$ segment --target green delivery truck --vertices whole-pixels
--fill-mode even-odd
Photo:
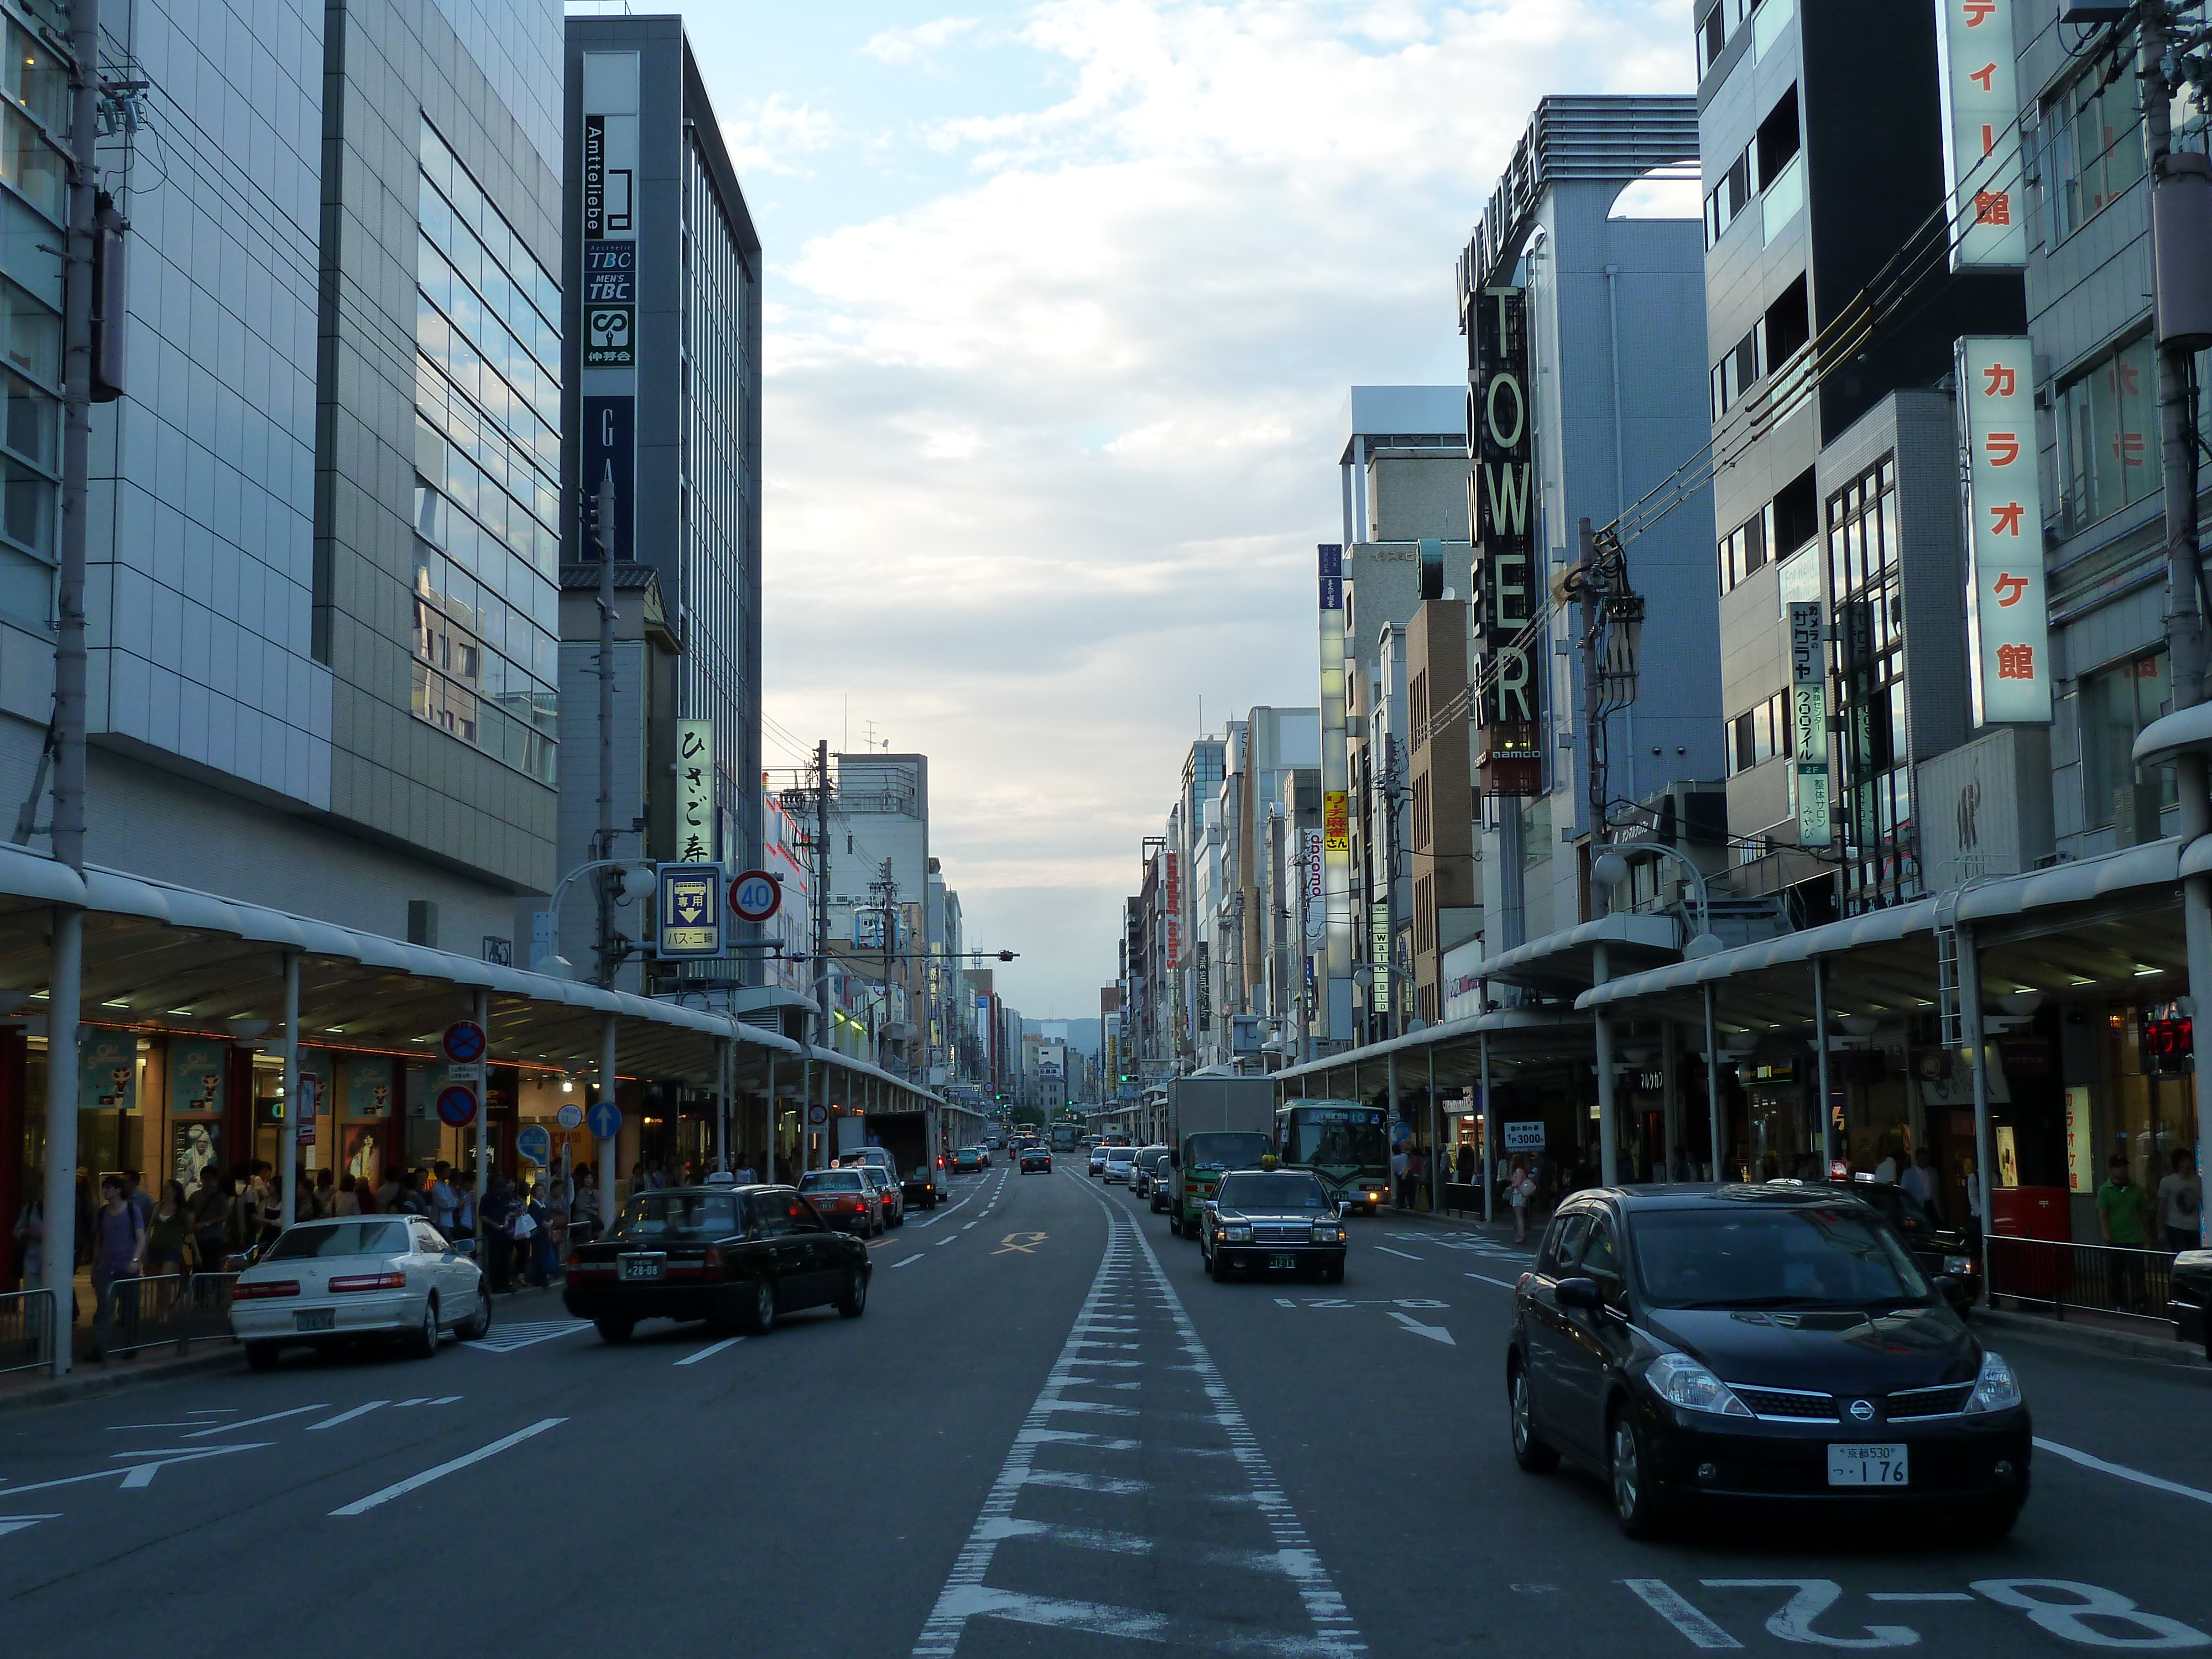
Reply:
[[[1275,1081],[1265,1076],[1195,1075],[1172,1079],[1169,1084],[1169,1134],[1171,1183],[1170,1231],[1194,1240],[1198,1237],[1200,1206],[1213,1194],[1224,1172],[1254,1166],[1271,1150],[1276,1096]]]

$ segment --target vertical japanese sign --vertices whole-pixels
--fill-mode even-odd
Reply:
[[[1793,763],[1799,846],[1825,848],[1833,842],[1824,645],[1821,607],[1818,602],[1793,602],[1789,608]]]
[[[576,483],[581,532],[579,550],[586,560],[599,556],[594,522],[596,495],[611,471],[615,489],[615,550],[617,560],[634,559],[638,285],[637,191],[640,58],[636,52],[586,52],[583,56],[580,220],[571,233],[580,265],[573,290],[578,298],[569,322],[581,347],[580,463]]]
[[[1543,686],[1533,664],[1541,660],[1540,644],[1521,637],[1534,617],[1535,514],[1524,292],[1517,288],[1486,289],[1473,297],[1469,321],[1470,388],[1468,408],[1470,528],[1476,544],[1478,597],[1474,628],[1481,656],[1482,690],[1475,714],[1480,787],[1486,793],[1525,795],[1541,792],[1538,734],[1543,714]]]
[[[2024,187],[2014,42],[2015,0],[1936,0],[1942,62],[1940,76],[1946,130],[1946,179],[1951,210],[1953,268],[2026,265]]]
[[[1332,790],[1323,793],[1324,851],[1348,853],[1350,846],[1349,826],[1348,791]]]
[[[1167,967],[1171,971],[1179,967],[1182,957],[1181,915],[1182,900],[1179,854],[1170,850],[1164,854],[1165,876],[1163,886],[1164,901]]]
[[[712,723],[700,719],[678,720],[678,860],[685,862],[705,862],[715,859],[715,785]]]
[[[2052,717],[2039,479],[2036,457],[2032,350],[2025,337],[1964,337],[1956,343],[1956,369],[1961,439],[1966,453],[1969,600],[1967,609],[1973,719],[1977,724],[2049,723]]]

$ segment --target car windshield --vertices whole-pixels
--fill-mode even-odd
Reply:
[[[285,1231],[264,1259],[269,1261],[377,1254],[402,1254],[410,1249],[404,1223],[377,1219],[374,1221],[346,1221],[321,1224],[296,1225]]]
[[[1284,1151],[1285,1160],[1299,1165],[1382,1168],[1389,1162],[1382,1111],[1354,1106],[1294,1108],[1288,1115]]]
[[[1660,1307],[1727,1309],[1895,1305],[1926,1301],[1930,1287],[1893,1232],[1856,1205],[1803,1205],[1759,1209],[1713,1206],[1635,1214],[1631,1223],[1637,1274],[1646,1298]]]
[[[862,1190],[864,1178],[859,1170],[817,1170],[805,1174],[802,1178],[799,1191],[810,1193],[823,1191],[848,1192]]]
[[[740,1231],[735,1194],[683,1191],[653,1192],[633,1198],[625,1207],[615,1237],[630,1241],[727,1237]]]
[[[1321,1183],[1312,1176],[1301,1173],[1267,1173],[1241,1172],[1224,1176],[1216,1200],[1224,1209],[1249,1211],[1325,1211],[1330,1205]]]
[[[1194,1134],[1186,1143],[1185,1166],[1196,1170],[1221,1170],[1245,1167],[1257,1163],[1269,1150],[1268,1136],[1255,1133],[1218,1132]]]
[[[1130,1163],[1134,1161],[1135,1154],[1133,1150],[1124,1147],[1116,1147],[1108,1150],[1107,1158],[1109,1162],[1116,1163]]]

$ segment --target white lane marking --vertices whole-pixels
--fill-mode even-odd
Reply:
[[[328,1409],[327,1403],[319,1402],[248,1419],[234,1423],[226,1423],[193,1431],[182,1437],[198,1438]]]
[[[720,1340],[674,1362],[678,1366],[689,1365],[702,1362],[744,1341],[744,1338],[741,1335]]]
[[[44,1520],[61,1518],[57,1513],[42,1515],[0,1516],[0,1536],[27,1528]]]
[[[982,1214],[963,1224],[961,1230],[963,1231],[971,1229],[981,1223],[984,1218]]]
[[[11,1499],[24,1493],[121,1476],[124,1487],[140,1488],[149,1484],[156,1472],[167,1464],[198,1461],[265,1448],[276,1443],[246,1443],[235,1445],[128,1453],[111,1455],[136,1456],[153,1461],[118,1469],[97,1470],[91,1473],[0,1490],[0,1500]]]
[[[393,1402],[392,1408],[396,1410],[423,1404],[428,1403],[430,1397],[418,1396],[399,1401]]]
[[[1742,1644],[1689,1602],[1662,1579],[1626,1579],[1621,1582],[1696,1647],[1704,1650],[1741,1650]]]
[[[895,1269],[898,1268],[924,1259],[925,1253],[918,1253],[890,1265]]]
[[[561,1417],[545,1419],[473,1451],[386,1487],[331,1512],[332,1517],[358,1516],[383,1504],[495,1455],[568,1420]]]
[[[1975,1599],[1970,1593],[1959,1591],[1909,1591],[1905,1592],[1869,1592],[1869,1600],[1878,1602],[1946,1602],[1972,1603]]]
[[[1468,1272],[1464,1276],[1499,1287],[1512,1290],[1517,1290],[1517,1284],[1511,1281],[1506,1281],[1479,1273]]]
[[[188,1419],[184,1421],[146,1423],[116,1425],[108,1425],[106,1431],[110,1432],[172,1428],[199,1428],[207,1426],[198,1419]]]
[[[1373,1247],[1378,1250],[1413,1261],[1420,1261],[1425,1258],[1385,1245],[1377,1244]]]
[[[427,1403],[435,1406],[459,1402],[465,1396],[459,1395],[449,1395],[431,1399]]]
[[[1389,1316],[1408,1331],[1448,1346],[1457,1346],[1446,1327],[1425,1325],[1407,1314],[1393,1310]]]
[[[507,1353],[593,1328],[591,1321],[579,1319],[552,1322],[536,1322],[495,1328],[485,1337],[474,1342],[460,1345],[463,1352]]]
[[[307,1425],[307,1431],[314,1431],[329,1429],[359,1419],[388,1403],[384,1400],[370,1401],[313,1424]]]
[[[2212,1492],[2192,1487],[2099,1458],[2088,1453],[2036,1436],[2033,1443],[2037,1449],[2050,1452],[2083,1467],[2152,1488],[2212,1505]]]

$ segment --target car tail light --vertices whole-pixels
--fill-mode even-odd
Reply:
[[[333,1292],[405,1289],[406,1277],[401,1271],[378,1273],[334,1277],[328,1283],[328,1289]]]
[[[724,1262],[722,1254],[718,1247],[710,1246],[704,1252],[701,1269],[702,1278],[710,1280],[720,1280],[724,1275]]]
[[[271,1280],[254,1282],[239,1282],[233,1288],[233,1301],[240,1300],[297,1296],[301,1289],[297,1280]]]

